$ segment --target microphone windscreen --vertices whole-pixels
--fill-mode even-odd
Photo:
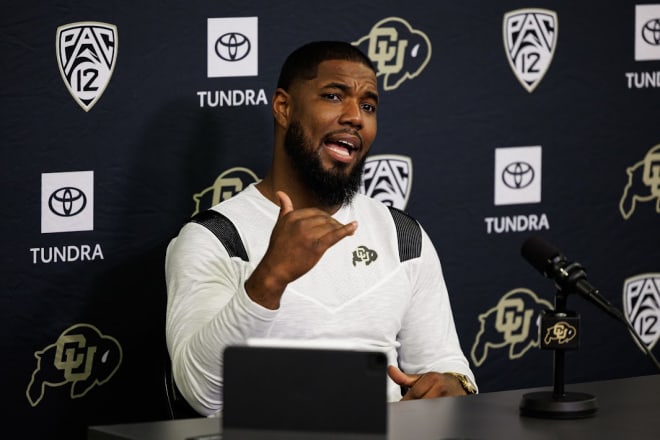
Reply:
[[[561,254],[559,250],[539,236],[532,236],[523,243],[521,250],[521,254],[525,260],[529,262],[534,267],[545,276],[548,276],[547,271],[551,268],[553,258]]]

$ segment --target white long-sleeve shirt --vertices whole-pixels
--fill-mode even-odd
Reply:
[[[350,341],[353,346],[385,351],[390,364],[397,365],[406,373],[442,372],[451,371],[465,374],[476,383],[459,343],[439,259],[427,234],[421,229],[421,256],[400,262],[396,230],[392,215],[384,204],[359,194],[355,196],[350,206],[343,207],[333,216],[342,224],[357,220],[358,227],[354,235],[345,238],[330,248],[310,271],[287,286],[277,310],[267,309],[252,301],[246,293],[244,284],[267,250],[271,232],[279,215],[279,207],[266,198],[252,185],[234,197],[211,208],[230,219],[237,229],[249,260],[230,255],[215,235],[205,227],[193,222],[185,224],[168,246],[166,260],[166,276],[168,295],[166,333],[175,381],[182,394],[195,410],[204,415],[214,415],[222,410],[222,351],[229,344],[244,344],[249,338],[267,338]],[[400,387],[388,378],[388,399],[393,402],[401,398]]]

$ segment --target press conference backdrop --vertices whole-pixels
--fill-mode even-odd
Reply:
[[[379,132],[366,167],[361,192],[415,215],[438,247],[461,341],[483,392],[552,384],[552,352],[538,349],[537,316],[554,302],[555,286],[520,257],[520,246],[529,235],[540,235],[587,268],[589,281],[626,315],[646,345],[657,353],[660,323],[660,4],[626,1],[605,5],[597,1],[343,1],[112,1],[6,2],[0,19],[2,172],[2,287],[0,303],[3,364],[1,380],[3,417],[25,437],[83,438],[86,426],[168,418],[163,386],[165,290],[163,266],[166,246],[189,216],[231,196],[266,174],[271,157],[273,123],[269,104],[282,60],[292,49],[312,39],[342,39],[362,48],[376,65],[380,90]],[[651,362],[624,327],[579,297],[569,297],[568,307],[581,315],[580,348],[567,354],[567,383],[656,373]]]

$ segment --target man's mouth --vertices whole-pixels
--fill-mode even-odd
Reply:
[[[322,144],[331,157],[336,160],[342,162],[350,162],[356,154],[361,148],[362,143],[360,138],[358,136],[343,133],[339,134],[328,136]]]

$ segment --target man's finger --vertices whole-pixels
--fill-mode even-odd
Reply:
[[[281,191],[277,191],[276,194],[279,200],[280,208],[279,218],[281,218],[285,215],[294,210],[293,205],[291,200],[289,196],[285,192]]]
[[[401,371],[398,367],[389,364],[388,369],[388,374],[393,381],[397,384],[401,386],[408,387],[412,387],[416,383],[420,376],[416,374],[407,374]]]
[[[348,236],[353,235],[357,228],[357,221],[353,221],[348,223],[337,228],[333,229],[325,234],[319,239],[319,243],[326,248],[329,248],[344,238]]]

